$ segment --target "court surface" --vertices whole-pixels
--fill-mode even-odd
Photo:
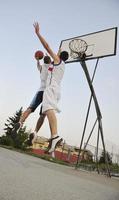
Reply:
[[[0,146],[0,200],[60,200],[101,200],[99,199],[106,200],[119,200],[119,180],[112,178],[111,179],[100,175],[94,174],[87,172],[76,170],[74,168],[61,165],[50,162],[34,157],[24,154],[2,148]]]

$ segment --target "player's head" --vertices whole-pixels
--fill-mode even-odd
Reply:
[[[62,51],[59,56],[61,60],[65,61],[64,62],[68,59],[69,55],[67,51]]]
[[[44,63],[46,64],[50,64],[51,62],[51,58],[47,55],[45,56],[44,57]]]

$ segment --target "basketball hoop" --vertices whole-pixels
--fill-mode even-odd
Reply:
[[[86,56],[85,52],[87,51],[88,45],[87,44],[84,40],[80,39],[74,39],[70,41],[69,44],[69,48],[71,52],[70,51],[70,56],[74,59],[80,58],[84,58]]]

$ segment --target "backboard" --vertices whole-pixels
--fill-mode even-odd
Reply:
[[[117,27],[113,27],[115,28],[112,28],[84,35],[76,37],[63,40],[62,40],[60,45],[61,51],[67,51],[69,54],[69,58],[66,62],[66,63],[77,62],[81,60],[80,54],[85,54],[85,60],[93,59],[116,55],[116,51],[117,35]]]

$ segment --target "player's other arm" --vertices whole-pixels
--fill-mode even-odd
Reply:
[[[43,65],[41,65],[39,60],[37,60],[37,68],[40,72],[41,74],[42,66]]]
[[[54,62],[55,63],[59,63],[60,61],[60,59],[58,55],[53,52],[49,45],[44,38],[40,33],[40,30],[39,25],[36,21],[36,23],[34,23],[35,32],[43,46],[52,58],[53,58]]]

